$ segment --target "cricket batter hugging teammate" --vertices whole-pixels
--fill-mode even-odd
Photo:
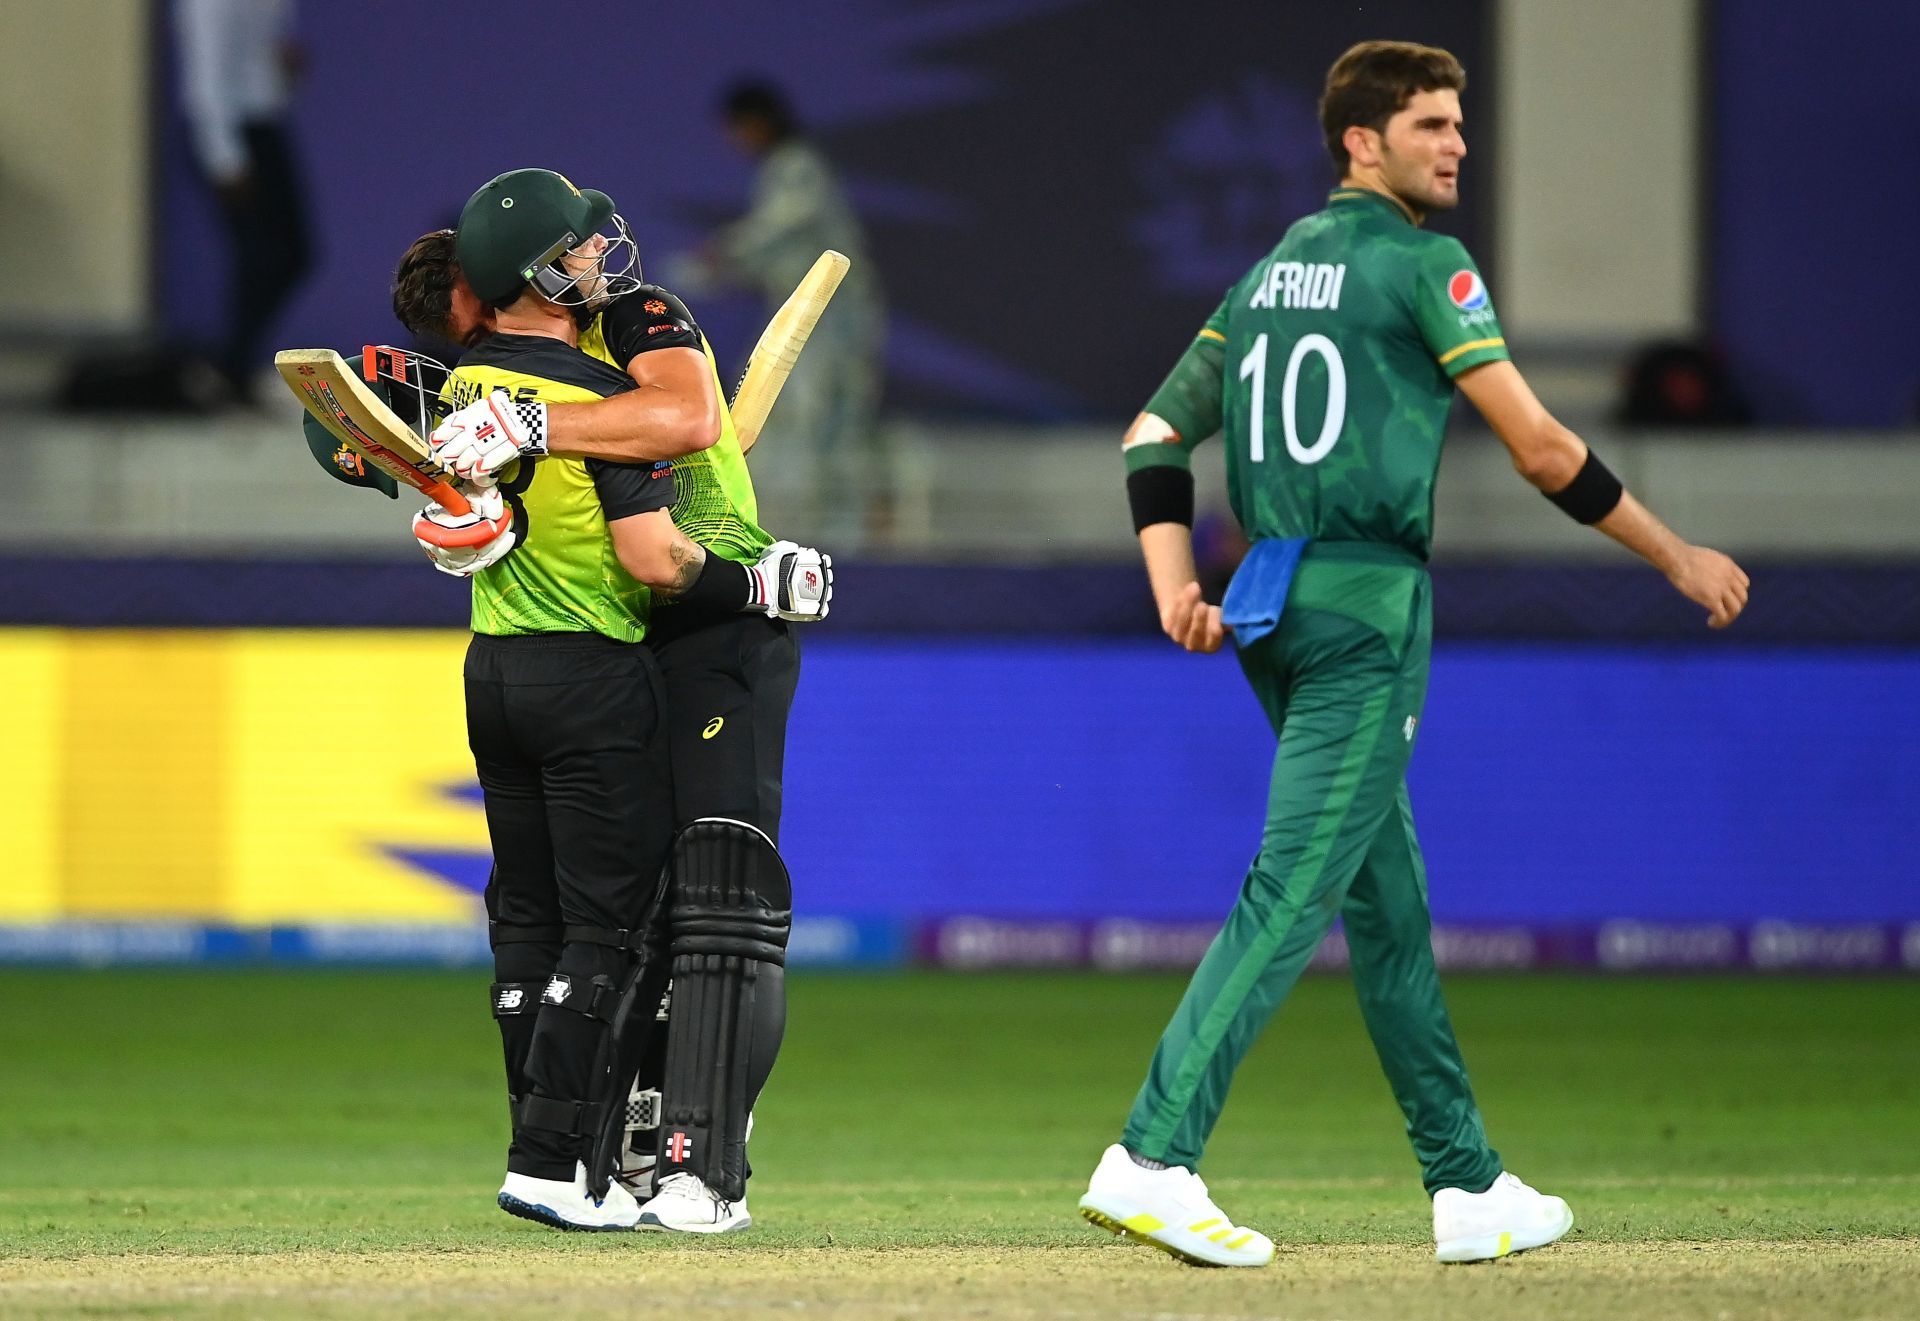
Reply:
[[[791,907],[790,881],[777,849],[786,723],[799,672],[792,624],[825,618],[832,595],[831,558],[766,534],[709,346],[680,299],[639,279],[633,239],[609,198],[546,170],[516,170],[488,182],[466,204],[457,231],[423,235],[396,272],[394,310],[411,329],[467,346],[438,393],[450,415],[430,434],[430,461],[460,481],[468,512],[430,505],[414,519],[419,542],[437,568],[473,581],[472,640],[466,667],[468,725],[495,858],[486,898],[496,968],[492,999],[505,1053],[513,1134],[499,1204],[511,1213],[564,1229],[658,1229],[710,1233],[746,1228],[747,1142],[753,1104],[771,1069],[784,1029],[783,961]],[[334,463],[333,440],[309,427],[309,443],[339,477],[370,484]],[[387,397],[404,405],[408,384],[392,380]],[[401,358],[400,376],[433,366]]]

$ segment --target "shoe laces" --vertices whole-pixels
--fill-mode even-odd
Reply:
[[[1169,1169],[1177,1170],[1182,1177],[1177,1180],[1177,1187],[1174,1193],[1174,1200],[1184,1208],[1195,1211],[1203,1211],[1214,1214],[1222,1214],[1212,1200],[1205,1182],[1197,1173],[1180,1166],[1174,1166]]]
[[[671,1194],[709,1202],[719,1208],[725,1208],[730,1204],[705,1184],[697,1175],[687,1171],[682,1171],[668,1176],[661,1181],[660,1190],[661,1195]]]

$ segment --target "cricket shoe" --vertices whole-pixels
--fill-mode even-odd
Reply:
[[[640,1219],[640,1206],[628,1190],[616,1183],[610,1185],[604,1197],[594,1198],[587,1192],[585,1166],[577,1164],[573,1181],[541,1179],[509,1172],[498,1194],[496,1203],[509,1214],[565,1231],[626,1231],[635,1229]]]
[[[730,1201],[709,1189],[698,1176],[685,1171],[668,1175],[660,1182],[659,1191],[639,1209],[639,1228],[702,1234],[726,1233],[748,1228],[752,1222],[745,1200]]]
[[[1571,1229],[1574,1215],[1563,1199],[1539,1193],[1512,1174],[1503,1172],[1486,1191],[1474,1194],[1458,1188],[1442,1188],[1432,1198],[1437,1260],[1445,1264],[1490,1260],[1554,1243]]]
[[[1275,1246],[1264,1234],[1233,1225],[1211,1199],[1204,1182],[1193,1172],[1177,1165],[1155,1171],[1136,1164],[1122,1144],[1107,1148],[1079,1205],[1084,1219],[1117,1235],[1132,1238],[1197,1266],[1264,1266],[1273,1260]]]
[[[615,1181],[632,1193],[638,1201],[643,1202],[652,1196],[657,1162],[653,1156],[633,1158],[627,1167],[621,1169],[614,1174]]]

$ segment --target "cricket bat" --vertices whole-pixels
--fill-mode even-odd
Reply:
[[[430,467],[427,443],[379,398],[333,349],[292,349],[276,352],[274,366],[302,404],[331,434],[398,481],[419,490],[454,515],[472,511],[468,502],[443,476]],[[377,349],[370,345],[365,349],[369,361]]]
[[[826,250],[771,319],[752,352],[730,408],[742,452],[749,451],[756,442],[777,397],[819,319],[850,266],[849,258],[837,251]]]

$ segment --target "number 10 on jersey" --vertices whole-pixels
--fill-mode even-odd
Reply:
[[[1324,335],[1313,333],[1297,339],[1286,363],[1281,389],[1281,417],[1287,453],[1302,465],[1312,465],[1324,459],[1336,443],[1343,427],[1346,403],[1346,372],[1337,346]],[[1269,333],[1258,334],[1238,370],[1239,381],[1251,381],[1249,424],[1250,460],[1261,463],[1265,457],[1264,424]],[[1309,353],[1321,356],[1327,370],[1327,400],[1319,434],[1312,446],[1301,444],[1297,411],[1299,378],[1304,360]]]

